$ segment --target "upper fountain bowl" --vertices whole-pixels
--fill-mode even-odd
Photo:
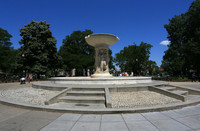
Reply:
[[[85,39],[88,44],[95,47],[107,47],[111,46],[116,43],[119,39],[117,36],[110,34],[92,34],[87,36],[86,35]]]

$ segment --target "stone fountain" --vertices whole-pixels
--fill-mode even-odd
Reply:
[[[109,46],[111,46],[116,43],[119,39],[118,37],[110,34],[92,34],[87,36],[86,35],[85,39],[88,44],[95,47],[95,64],[96,72],[92,75],[90,76],[93,78],[109,78],[113,76],[109,73],[109,60],[110,62],[109,55]]]
[[[120,85],[124,86],[125,85],[129,85],[141,83],[150,83],[152,82],[151,77],[113,77],[109,72],[109,63],[110,59],[109,52],[109,46],[111,46],[115,44],[119,39],[117,36],[109,34],[93,34],[86,36],[85,39],[88,44],[94,47],[95,47],[95,64],[94,64],[96,69],[95,73],[89,77],[52,77],[51,80],[54,83],[71,85],[75,86],[92,85]]]

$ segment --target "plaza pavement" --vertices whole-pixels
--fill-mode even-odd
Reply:
[[[174,110],[158,112],[140,113],[118,114],[83,114],[61,113],[36,111],[19,108],[16,108],[12,106],[8,106],[0,104],[0,131],[35,131],[39,130],[44,131],[200,131],[200,104],[192,106]],[[196,88],[200,88],[200,83],[193,83],[175,83],[173,84],[185,85]],[[9,83],[7,84],[0,84],[0,88],[5,88],[15,86],[19,86],[19,83]]]

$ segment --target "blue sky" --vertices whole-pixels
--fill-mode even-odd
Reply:
[[[164,27],[164,24],[168,24],[170,19],[175,15],[178,15],[187,11],[189,7],[193,0],[0,0],[0,27],[6,30],[13,36],[11,40],[15,49],[19,48],[20,46],[18,42],[21,39],[19,29],[22,28],[32,20],[37,21],[42,21],[46,20],[50,24],[50,28],[54,36],[57,40],[57,46],[58,50],[63,43],[62,42],[66,35],[70,35],[73,31],[80,30],[91,29],[95,33],[108,33],[113,34],[119,37],[120,39],[116,44],[110,47],[113,52],[113,54],[117,53],[121,50],[126,46],[130,45],[134,42],[139,45],[142,41],[153,45],[151,50],[150,59],[156,62],[158,66],[160,66],[164,52],[168,47],[165,45],[159,44],[163,41],[167,42],[167,33]]]

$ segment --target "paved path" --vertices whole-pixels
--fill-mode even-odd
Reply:
[[[11,107],[10,106],[0,105],[0,131],[35,131],[39,130],[44,131],[200,131],[200,105],[185,108],[181,109],[168,111],[158,112],[145,113],[117,114],[86,114],[58,113],[48,112],[34,111],[23,109]]]
[[[39,130],[44,131],[100,131],[200,131],[200,105],[193,106],[187,107],[181,109],[159,112],[141,113],[119,114],[94,114],[96,115],[88,114],[57,113],[49,112],[35,111],[18,108],[13,107],[0,104],[0,131],[35,131]],[[12,84],[0,84],[0,88],[4,88],[12,86],[16,86],[16,83]]]
[[[43,112],[39,111],[34,111],[23,109],[7,106],[0,104],[0,131],[35,131],[39,130],[62,115],[62,113]]]
[[[157,112],[147,113],[125,114],[95,115],[87,114],[89,115],[73,114],[64,114],[48,125],[40,130],[43,131],[53,131],[57,130],[62,131],[62,130],[71,131],[190,131],[195,131],[199,130],[200,131],[200,105],[198,105],[198,106],[171,111]]]

